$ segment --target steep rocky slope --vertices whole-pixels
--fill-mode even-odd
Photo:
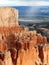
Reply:
[[[49,45],[46,37],[41,35],[40,33],[36,33],[38,32],[34,30],[33,31],[29,31],[25,29],[24,31],[18,24],[18,11],[15,9],[7,7],[0,7],[0,65],[49,65]]]

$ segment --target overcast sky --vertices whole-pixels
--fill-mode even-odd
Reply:
[[[49,0],[0,0],[0,6],[49,6]]]

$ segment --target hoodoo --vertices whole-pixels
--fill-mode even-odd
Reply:
[[[41,35],[39,32],[38,34],[36,30],[30,31],[27,29],[23,30],[23,27],[22,29],[18,23],[18,10],[14,9],[15,8],[5,7],[0,7],[0,65],[49,65],[49,45],[46,37]]]

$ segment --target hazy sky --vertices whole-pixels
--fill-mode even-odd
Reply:
[[[0,6],[49,6],[49,0],[0,0]]]
[[[29,6],[18,6],[16,7],[17,6],[13,7],[19,10],[19,20],[31,20],[35,22],[38,21],[43,22],[41,21],[47,22],[45,21],[49,21],[49,6],[31,6],[33,7]]]

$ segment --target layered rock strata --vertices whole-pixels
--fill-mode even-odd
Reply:
[[[25,30],[27,29],[23,30],[22,29],[18,24],[18,11],[15,9],[7,7],[0,7],[0,65],[49,65],[49,45],[46,37],[41,35],[41,34],[36,32],[35,30],[31,31]]]

